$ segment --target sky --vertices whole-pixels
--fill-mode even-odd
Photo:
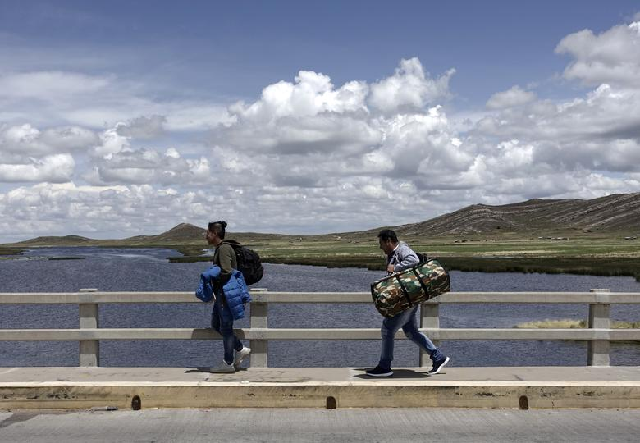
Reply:
[[[342,232],[423,221],[476,203],[499,205],[535,198],[595,198],[616,193],[640,192],[640,4],[636,1],[400,1],[235,1],[76,1],[0,0],[0,244],[46,235],[80,235],[101,239],[160,233],[184,221],[203,227],[211,220],[228,220],[228,231],[303,234]]]

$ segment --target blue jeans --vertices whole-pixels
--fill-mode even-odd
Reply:
[[[229,308],[226,304],[223,306],[219,297],[218,296],[213,306],[212,319],[212,328],[223,336],[224,359],[227,364],[232,364],[234,361],[234,350],[239,351],[243,348],[243,344],[241,342],[235,335],[233,331],[233,317]]]
[[[419,306],[415,306],[393,317],[384,319],[381,330],[382,338],[382,351],[379,365],[384,368],[390,369],[393,358],[394,340],[397,331],[402,328],[406,336],[429,354],[431,358],[434,362],[443,358],[443,354],[434,345],[429,338],[418,330],[417,311]]]

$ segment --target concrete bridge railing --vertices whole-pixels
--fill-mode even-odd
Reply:
[[[594,289],[589,292],[456,292],[444,294],[422,305],[420,311],[420,328],[433,340],[579,340],[588,342],[587,366],[610,366],[610,341],[640,341],[640,329],[611,329],[610,304],[640,304],[640,293],[615,293],[605,289]],[[99,367],[99,340],[164,340],[168,339],[191,340],[209,340],[222,338],[211,329],[188,328],[100,328],[98,322],[98,308],[99,304],[156,303],[202,303],[190,292],[101,292],[94,289],[86,289],[73,293],[0,293],[0,304],[79,304],[79,329],[0,329],[0,340],[16,340],[42,341],[56,340],[79,341],[80,367]],[[298,328],[268,328],[268,305],[276,303],[372,303],[370,292],[330,293],[304,292],[271,292],[254,288],[250,312],[250,327],[236,330],[238,337],[250,341],[252,367],[268,367],[267,345],[269,340],[380,340],[380,328]],[[589,304],[588,328],[578,329],[455,328],[439,328],[439,305],[444,304],[458,304],[462,303],[541,304]],[[421,351],[420,366],[426,366],[429,358]],[[400,330],[397,339],[405,339]]]

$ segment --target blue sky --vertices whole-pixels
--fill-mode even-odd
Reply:
[[[296,2],[28,1],[1,0],[0,5],[0,187],[0,242],[30,238],[38,226],[51,234],[78,234],[103,238],[158,232],[185,221],[203,226],[209,218],[227,218],[234,229],[294,233],[332,232],[419,221],[475,203],[501,204],[531,198],[592,198],[614,192],[640,192],[638,170],[631,164],[639,158],[634,104],[640,89],[635,79],[640,61],[638,1],[440,2]]]
[[[483,105],[491,94],[517,83],[544,82],[563,69],[567,60],[554,54],[553,49],[565,35],[585,29],[601,32],[620,22],[629,21],[639,8],[636,1],[544,1],[523,3],[510,1],[474,2],[443,2],[413,1],[394,4],[373,1],[325,2],[321,5],[302,5],[297,1],[252,1],[230,2],[194,1],[183,3],[168,1],[123,1],[93,2],[79,1],[5,1],[1,2],[0,29],[24,49],[72,51],[88,58],[85,66],[76,66],[86,72],[97,72],[108,67],[123,76],[160,81],[167,87],[188,85],[186,93],[209,94],[213,98],[251,98],[257,96],[265,85],[289,78],[300,69],[326,73],[338,84],[354,79],[373,81],[384,77],[400,58],[418,57],[430,72],[439,73],[455,66],[457,73],[452,84],[461,103],[473,106]],[[47,61],[46,68],[67,67],[65,59]],[[109,59],[100,61],[91,60],[96,52],[109,54]],[[29,60],[35,67],[39,60]]]

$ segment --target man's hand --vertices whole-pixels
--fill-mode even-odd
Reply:
[[[386,271],[390,273],[393,273],[395,268],[396,267],[392,264],[388,264],[390,265],[387,265],[387,267]]]

